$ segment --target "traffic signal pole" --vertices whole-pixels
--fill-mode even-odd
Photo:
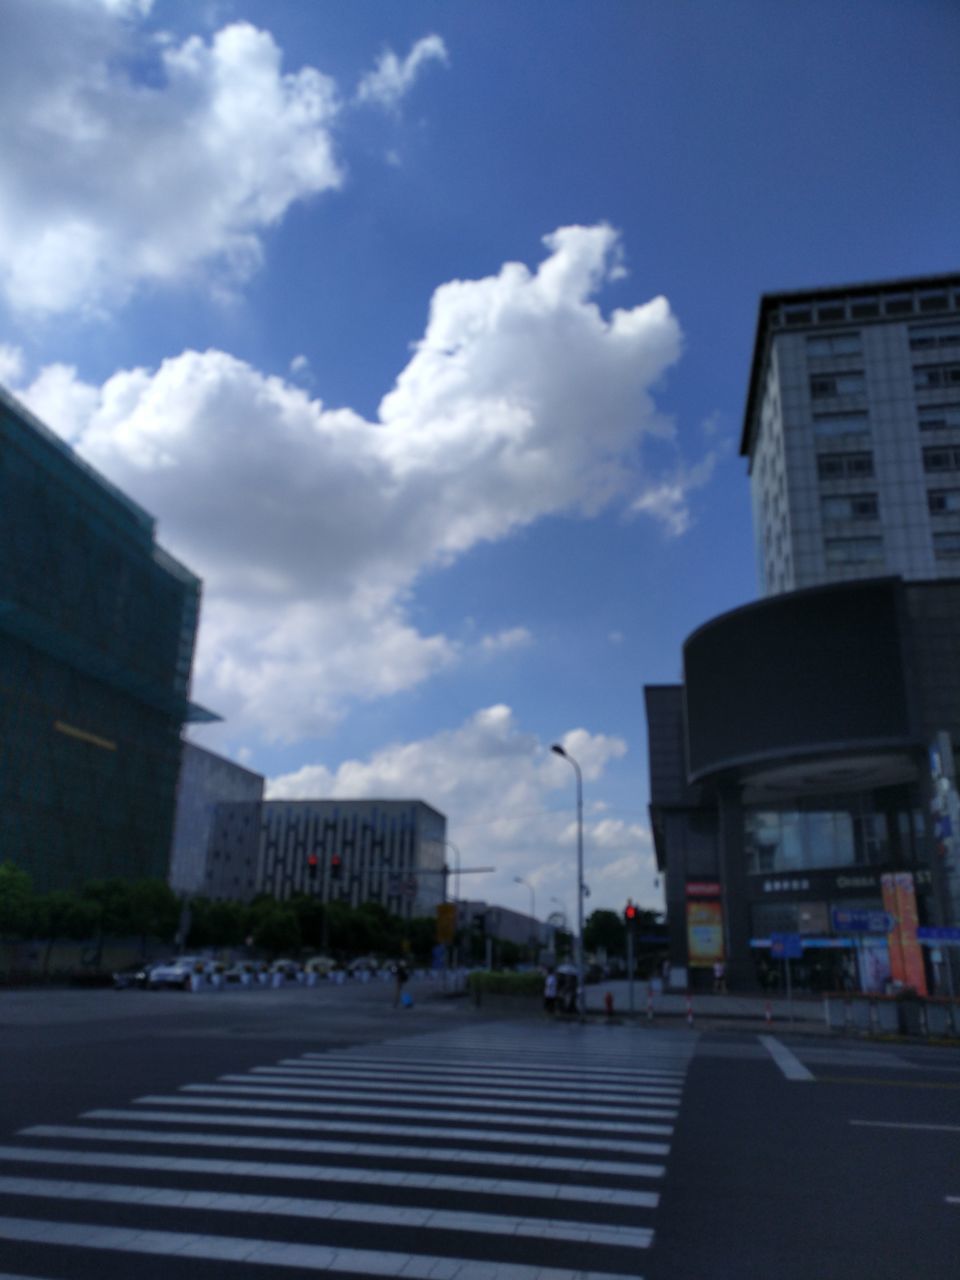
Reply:
[[[628,928],[626,941],[627,949],[628,987],[629,1012],[632,1016],[634,1012],[634,932],[632,928]]]

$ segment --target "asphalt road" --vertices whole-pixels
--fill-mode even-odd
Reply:
[[[437,999],[431,987],[414,988],[414,1009],[394,1010],[390,986],[215,993],[79,992],[0,993],[0,1279],[266,1280],[283,1276],[421,1276],[441,1280],[708,1279],[956,1277],[960,1267],[960,1050],[876,1044],[787,1032],[689,1030],[682,1021],[658,1027],[492,1020],[462,1000]]]

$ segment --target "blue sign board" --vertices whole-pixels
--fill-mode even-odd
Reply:
[[[802,959],[802,940],[800,934],[784,933],[771,933],[770,938],[772,956],[784,959]]]
[[[877,910],[847,909],[832,907],[831,912],[834,931],[841,933],[856,933],[889,934],[894,926],[894,919],[889,913]]]
[[[930,945],[937,945],[948,944],[960,945],[960,927],[944,927],[920,926],[917,930],[917,937],[920,942]]]

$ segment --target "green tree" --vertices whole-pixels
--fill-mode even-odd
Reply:
[[[416,959],[422,963],[429,964],[432,957],[432,951],[436,943],[436,921],[433,916],[413,917],[406,923],[405,934],[411,951]]]
[[[34,931],[36,903],[30,876],[9,860],[0,865],[0,939],[26,938]]]
[[[291,899],[289,904],[297,918],[303,945],[315,951],[323,951],[328,945],[325,935],[325,907],[319,899],[311,895],[295,894]]]
[[[47,939],[42,968],[44,976],[48,973],[51,954],[55,943],[61,939],[84,940],[94,935],[99,928],[100,912],[96,903],[69,891],[53,891],[36,901],[35,924],[37,936]]]
[[[180,916],[180,904],[175,894],[163,880],[150,879],[135,882],[128,887],[126,912],[128,931],[140,937],[142,957],[146,955],[148,937],[154,937],[166,942],[172,939],[177,929]]]
[[[606,950],[608,956],[624,957],[626,950],[626,931],[624,922],[620,914],[612,910],[598,909],[591,913],[584,926],[584,950],[590,954],[602,948]]]
[[[261,913],[254,931],[254,940],[256,945],[276,957],[282,954],[291,955],[299,952],[301,945],[300,929],[296,913],[288,906],[274,904],[271,909]]]

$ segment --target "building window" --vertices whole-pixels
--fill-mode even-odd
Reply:
[[[960,428],[960,402],[955,403],[918,407],[918,422],[921,430],[929,430],[953,428]]]
[[[824,540],[825,560],[828,567],[841,567],[855,564],[874,563],[883,560],[883,549],[882,540],[878,535],[869,537],[843,538],[829,538]]]
[[[845,435],[866,433],[870,428],[866,411],[849,411],[820,414],[815,414],[813,420],[813,430],[816,438],[828,438]]]
[[[870,452],[860,452],[820,454],[817,458],[818,475],[821,480],[864,478],[873,477],[873,458]]]
[[[925,472],[932,473],[955,470],[960,470],[960,446],[934,446],[923,448],[923,464]]]
[[[853,302],[851,306],[851,316],[856,319],[867,318],[874,318],[879,316],[879,302],[875,299],[861,299],[863,300]]]
[[[845,320],[845,306],[842,302],[818,307],[817,312],[817,317],[818,321],[827,323]]]
[[[947,531],[935,533],[933,539],[935,557],[939,560],[955,560],[960,558],[960,530],[956,531]]]
[[[818,399],[862,394],[866,390],[863,372],[853,371],[831,374],[819,374],[811,377],[811,395],[813,399]]]
[[[949,310],[949,296],[944,292],[922,294],[919,299],[919,310],[922,312],[937,312]]]
[[[869,494],[828,496],[822,499],[821,509],[824,520],[872,520],[878,518],[878,498],[876,493]]]
[[[813,320],[813,315],[812,310],[808,307],[785,307],[783,313],[784,323],[788,325],[793,325],[810,324]]]
[[[947,490],[932,490],[928,492],[928,506],[931,514],[951,513],[960,512],[960,489],[951,489]]]
[[[898,295],[888,297],[885,301],[884,311],[887,316],[896,316],[909,314],[913,314],[914,308],[913,299],[911,295]]]
[[[862,355],[861,338],[859,332],[850,332],[822,335],[812,335],[807,338],[807,357],[823,357],[857,355]]]
[[[949,387],[960,387],[960,363],[920,366],[914,367],[914,385],[916,390],[931,390]]]
[[[960,320],[953,323],[932,324],[911,326],[909,332],[911,350],[927,350],[960,344]]]

